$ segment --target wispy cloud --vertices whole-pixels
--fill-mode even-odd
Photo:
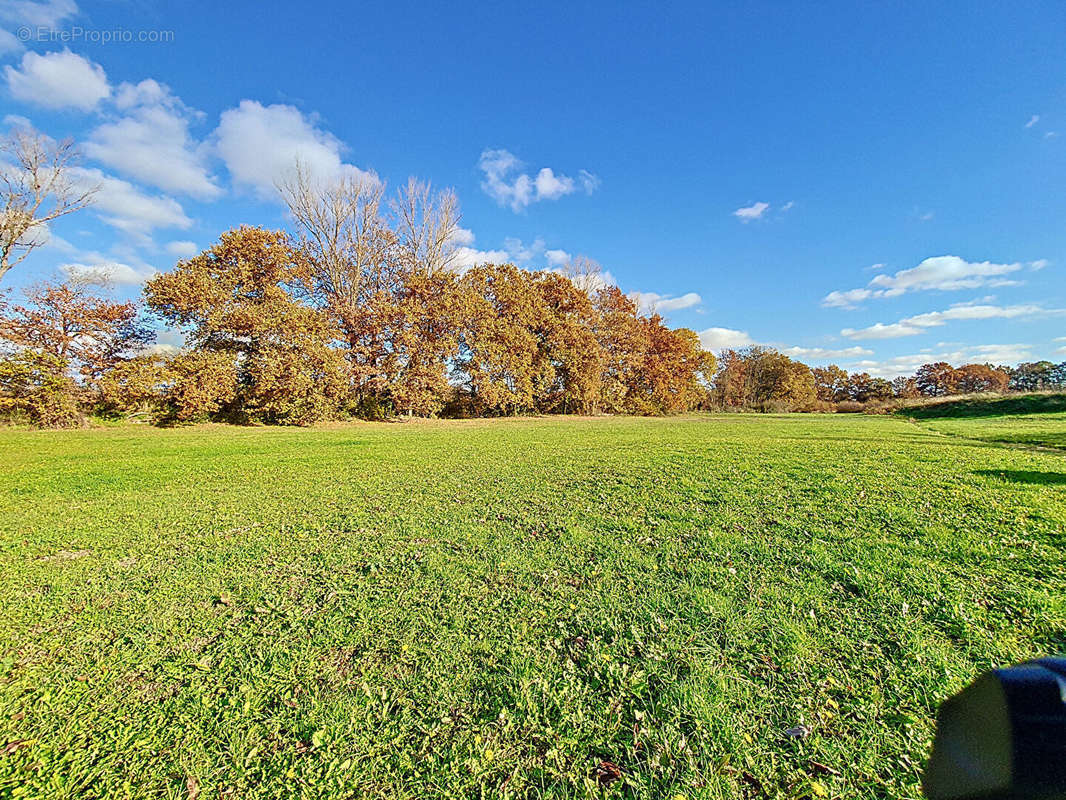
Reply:
[[[1066,314],[1066,309],[1047,309],[1037,304],[1029,304],[1002,306],[980,303],[955,305],[946,310],[929,312],[908,317],[894,323],[880,323],[861,329],[846,328],[841,331],[841,335],[851,339],[891,339],[917,335],[925,333],[927,329],[944,325],[949,321],[1028,318]]]
[[[1041,118],[1040,115],[1033,114],[1025,125],[1023,126],[1027,129],[1031,128],[1038,123]]]
[[[915,267],[890,274],[882,273],[874,276],[864,288],[832,291],[822,299],[823,307],[855,308],[863,301],[876,298],[897,296],[911,292],[934,290],[945,291],[1001,286],[1019,285],[1020,281],[1003,277],[1023,269],[1024,263],[969,262],[957,256],[947,255],[928,258]],[[1030,266],[1040,264],[1044,261],[1030,262]]]
[[[903,375],[911,375],[923,364],[942,361],[957,365],[973,363],[1011,364],[1033,359],[1032,346],[1028,344],[984,344],[953,349],[930,349],[915,353],[896,356],[885,359],[862,359],[841,365],[852,371],[865,371],[876,377],[891,378]]]

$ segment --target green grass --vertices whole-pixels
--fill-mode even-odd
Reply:
[[[216,427],[0,433],[0,797],[686,797],[916,798],[937,704],[986,668],[1066,649],[1066,460],[1056,453],[1026,451],[938,433],[894,417],[732,415],[673,419],[552,419],[351,425],[306,430]],[[802,723],[811,735],[791,740],[782,732]]]
[[[939,402],[901,410],[899,414],[917,420],[922,426],[945,434],[992,442],[1034,446],[1066,450],[1066,394],[1031,394],[1033,395],[981,396]]]

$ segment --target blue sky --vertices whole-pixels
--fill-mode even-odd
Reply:
[[[412,174],[458,191],[470,261],[505,258],[535,269],[581,253],[600,262],[618,284],[676,324],[699,330],[708,348],[753,343],[774,345],[804,360],[893,376],[929,360],[1012,362],[1066,354],[1066,5],[1060,2],[555,4],[313,4],[107,2],[0,0],[0,107],[6,128],[25,120],[52,137],[74,136],[84,154],[81,178],[102,185],[96,207],[55,224],[51,240],[4,280],[12,288],[83,265],[111,269],[120,294],[133,296],[144,278],[213,243],[221,232],[240,223],[287,226],[271,183],[298,156],[325,174],[365,170],[396,186]]]

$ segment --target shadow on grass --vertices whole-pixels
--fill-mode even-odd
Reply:
[[[1040,394],[951,398],[916,406],[907,407],[895,412],[897,415],[921,419],[956,418],[966,418],[1046,413],[1054,413],[1066,411],[1066,394],[1062,393]]]
[[[1044,485],[1066,485],[1066,473],[1019,470],[977,470],[973,474],[989,477],[994,477],[1017,483]]]

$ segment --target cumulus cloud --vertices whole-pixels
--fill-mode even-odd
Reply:
[[[179,258],[190,258],[196,255],[200,252],[200,248],[193,241],[176,240],[166,244],[165,248],[166,252]]]
[[[691,292],[678,296],[666,296],[651,292],[633,291],[628,296],[637,304],[640,313],[645,314],[657,313],[661,314],[692,307],[700,304],[703,300],[698,293]]]
[[[600,185],[600,178],[582,168],[577,179],[561,174],[548,167],[541,168],[534,178],[522,171],[524,165],[516,156],[504,149],[485,149],[479,159],[479,168],[485,176],[481,184],[482,190],[501,205],[507,205],[517,212],[527,208],[530,204],[544,200],[554,200],[573,193],[580,187],[587,194],[593,193]]]
[[[879,323],[863,329],[844,328],[840,335],[853,339],[882,339],[897,338],[922,334],[929,328],[942,326],[950,321],[969,320],[1029,318],[1042,316],[1066,314],[1066,309],[1048,309],[1036,304],[1023,304],[1008,306],[1001,306],[984,303],[957,304],[946,310],[929,312],[912,316],[890,324]]]
[[[185,213],[179,202],[167,196],[147,194],[127,181],[105,174],[99,170],[77,167],[70,170],[71,176],[78,185],[87,188],[93,186],[99,187],[92,206],[105,222],[145,244],[150,244],[151,233],[158,228],[173,228],[186,229],[192,225],[192,221]]]
[[[560,249],[545,250],[544,254],[550,267],[559,267],[571,261],[571,254],[564,250]]]
[[[136,84],[122,84],[116,92],[115,105],[129,113],[124,118],[98,126],[83,147],[87,155],[116,169],[121,173],[162,189],[206,200],[217,198],[222,192],[206,166],[206,151],[189,135],[190,124],[202,117],[201,113],[189,108],[164,85],[149,79]]]
[[[745,223],[762,218],[765,213],[770,209],[770,204],[765,202],[756,202],[749,206],[736,209],[732,214],[741,221]]]
[[[699,339],[704,350],[713,351],[743,347],[754,344],[754,341],[747,332],[719,327],[711,327],[698,332]]]
[[[298,161],[312,176],[321,179],[333,179],[349,176],[375,180],[377,176],[342,161],[343,143],[330,133],[318,127],[316,118],[305,115],[292,105],[277,104],[265,106],[254,100],[242,100],[238,106],[222,112],[215,136],[215,150],[225,164],[235,183],[250,189],[263,199],[278,199],[277,183],[291,176]]]
[[[945,255],[925,259],[918,266],[891,274],[882,273],[874,276],[865,288],[831,292],[822,299],[823,307],[853,308],[866,299],[897,296],[911,292],[933,290],[948,291],[986,287],[1019,285],[1019,281],[1004,277],[1022,269],[1024,265],[1020,263],[969,262],[957,256]]]
[[[63,50],[42,55],[28,51],[22,57],[19,68],[5,65],[4,72],[9,91],[15,99],[52,109],[72,108],[83,111],[92,110],[103,100],[110,96],[111,88],[103,68],[87,59],[68,50]]]

